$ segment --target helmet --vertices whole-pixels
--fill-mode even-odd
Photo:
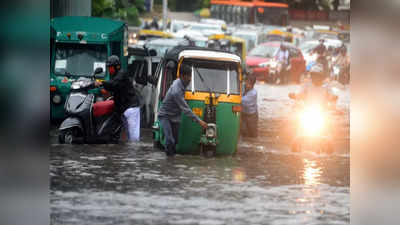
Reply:
[[[121,65],[120,61],[118,56],[114,55],[111,56],[107,59],[106,64],[107,67],[112,66],[116,66]]]
[[[325,41],[326,40],[322,38],[318,41],[321,43],[324,43]]]

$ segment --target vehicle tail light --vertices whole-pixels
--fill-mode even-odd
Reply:
[[[58,89],[54,86],[51,86],[50,88],[50,92],[54,92]]]
[[[107,95],[108,93],[108,91],[104,89],[101,89],[100,91],[102,95]]]
[[[232,106],[232,112],[237,113],[237,112],[241,112],[242,111],[242,107],[239,105],[234,105],[236,106]]]

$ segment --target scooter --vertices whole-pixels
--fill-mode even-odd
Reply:
[[[285,64],[281,62],[277,62],[275,61],[272,63],[271,64],[269,72],[269,82],[273,83],[274,84],[287,84],[289,80],[290,71],[291,69],[291,65],[289,64]]]
[[[333,109],[336,104],[337,97],[331,99],[327,102],[322,103],[320,102],[309,102],[305,99],[291,92],[288,96],[292,99],[296,100],[294,111],[294,116],[295,134],[291,144],[291,150],[294,152],[301,152],[305,146],[309,147],[319,153],[324,152],[328,154],[333,153],[333,149],[331,133],[332,129],[332,113]]]
[[[94,87],[94,83],[95,75],[103,72],[103,68],[97,68],[91,78],[82,77],[75,81],[71,85],[71,92],[66,101],[65,106],[67,117],[62,123],[59,128],[59,143],[64,144],[101,143],[116,143],[119,141],[122,124],[120,116],[114,112],[114,101],[112,100],[100,101],[95,103],[95,95],[87,92]]]

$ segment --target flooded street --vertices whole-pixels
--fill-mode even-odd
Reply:
[[[258,92],[259,112],[259,135],[258,139],[240,139],[237,155],[207,159],[201,156],[179,155],[173,158],[167,158],[164,153],[152,148],[151,131],[143,131],[143,141],[135,144],[70,146],[57,144],[57,131],[53,128],[50,132],[50,190],[51,224],[90,224],[94,225],[109,224],[207,224],[211,225],[226,224],[268,224],[272,225],[307,224],[350,224],[350,186],[349,114],[350,96],[349,88],[338,89],[338,107],[345,114],[335,117],[334,142],[335,151],[332,155],[318,154],[311,151],[292,153],[290,149],[290,135],[284,133],[293,101],[288,98],[288,93],[298,90],[300,86],[272,86],[261,83],[254,86]]]

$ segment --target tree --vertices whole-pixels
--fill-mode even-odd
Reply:
[[[128,23],[136,26],[140,25],[139,14],[145,11],[144,0],[92,0],[92,16],[105,17],[122,20]]]

